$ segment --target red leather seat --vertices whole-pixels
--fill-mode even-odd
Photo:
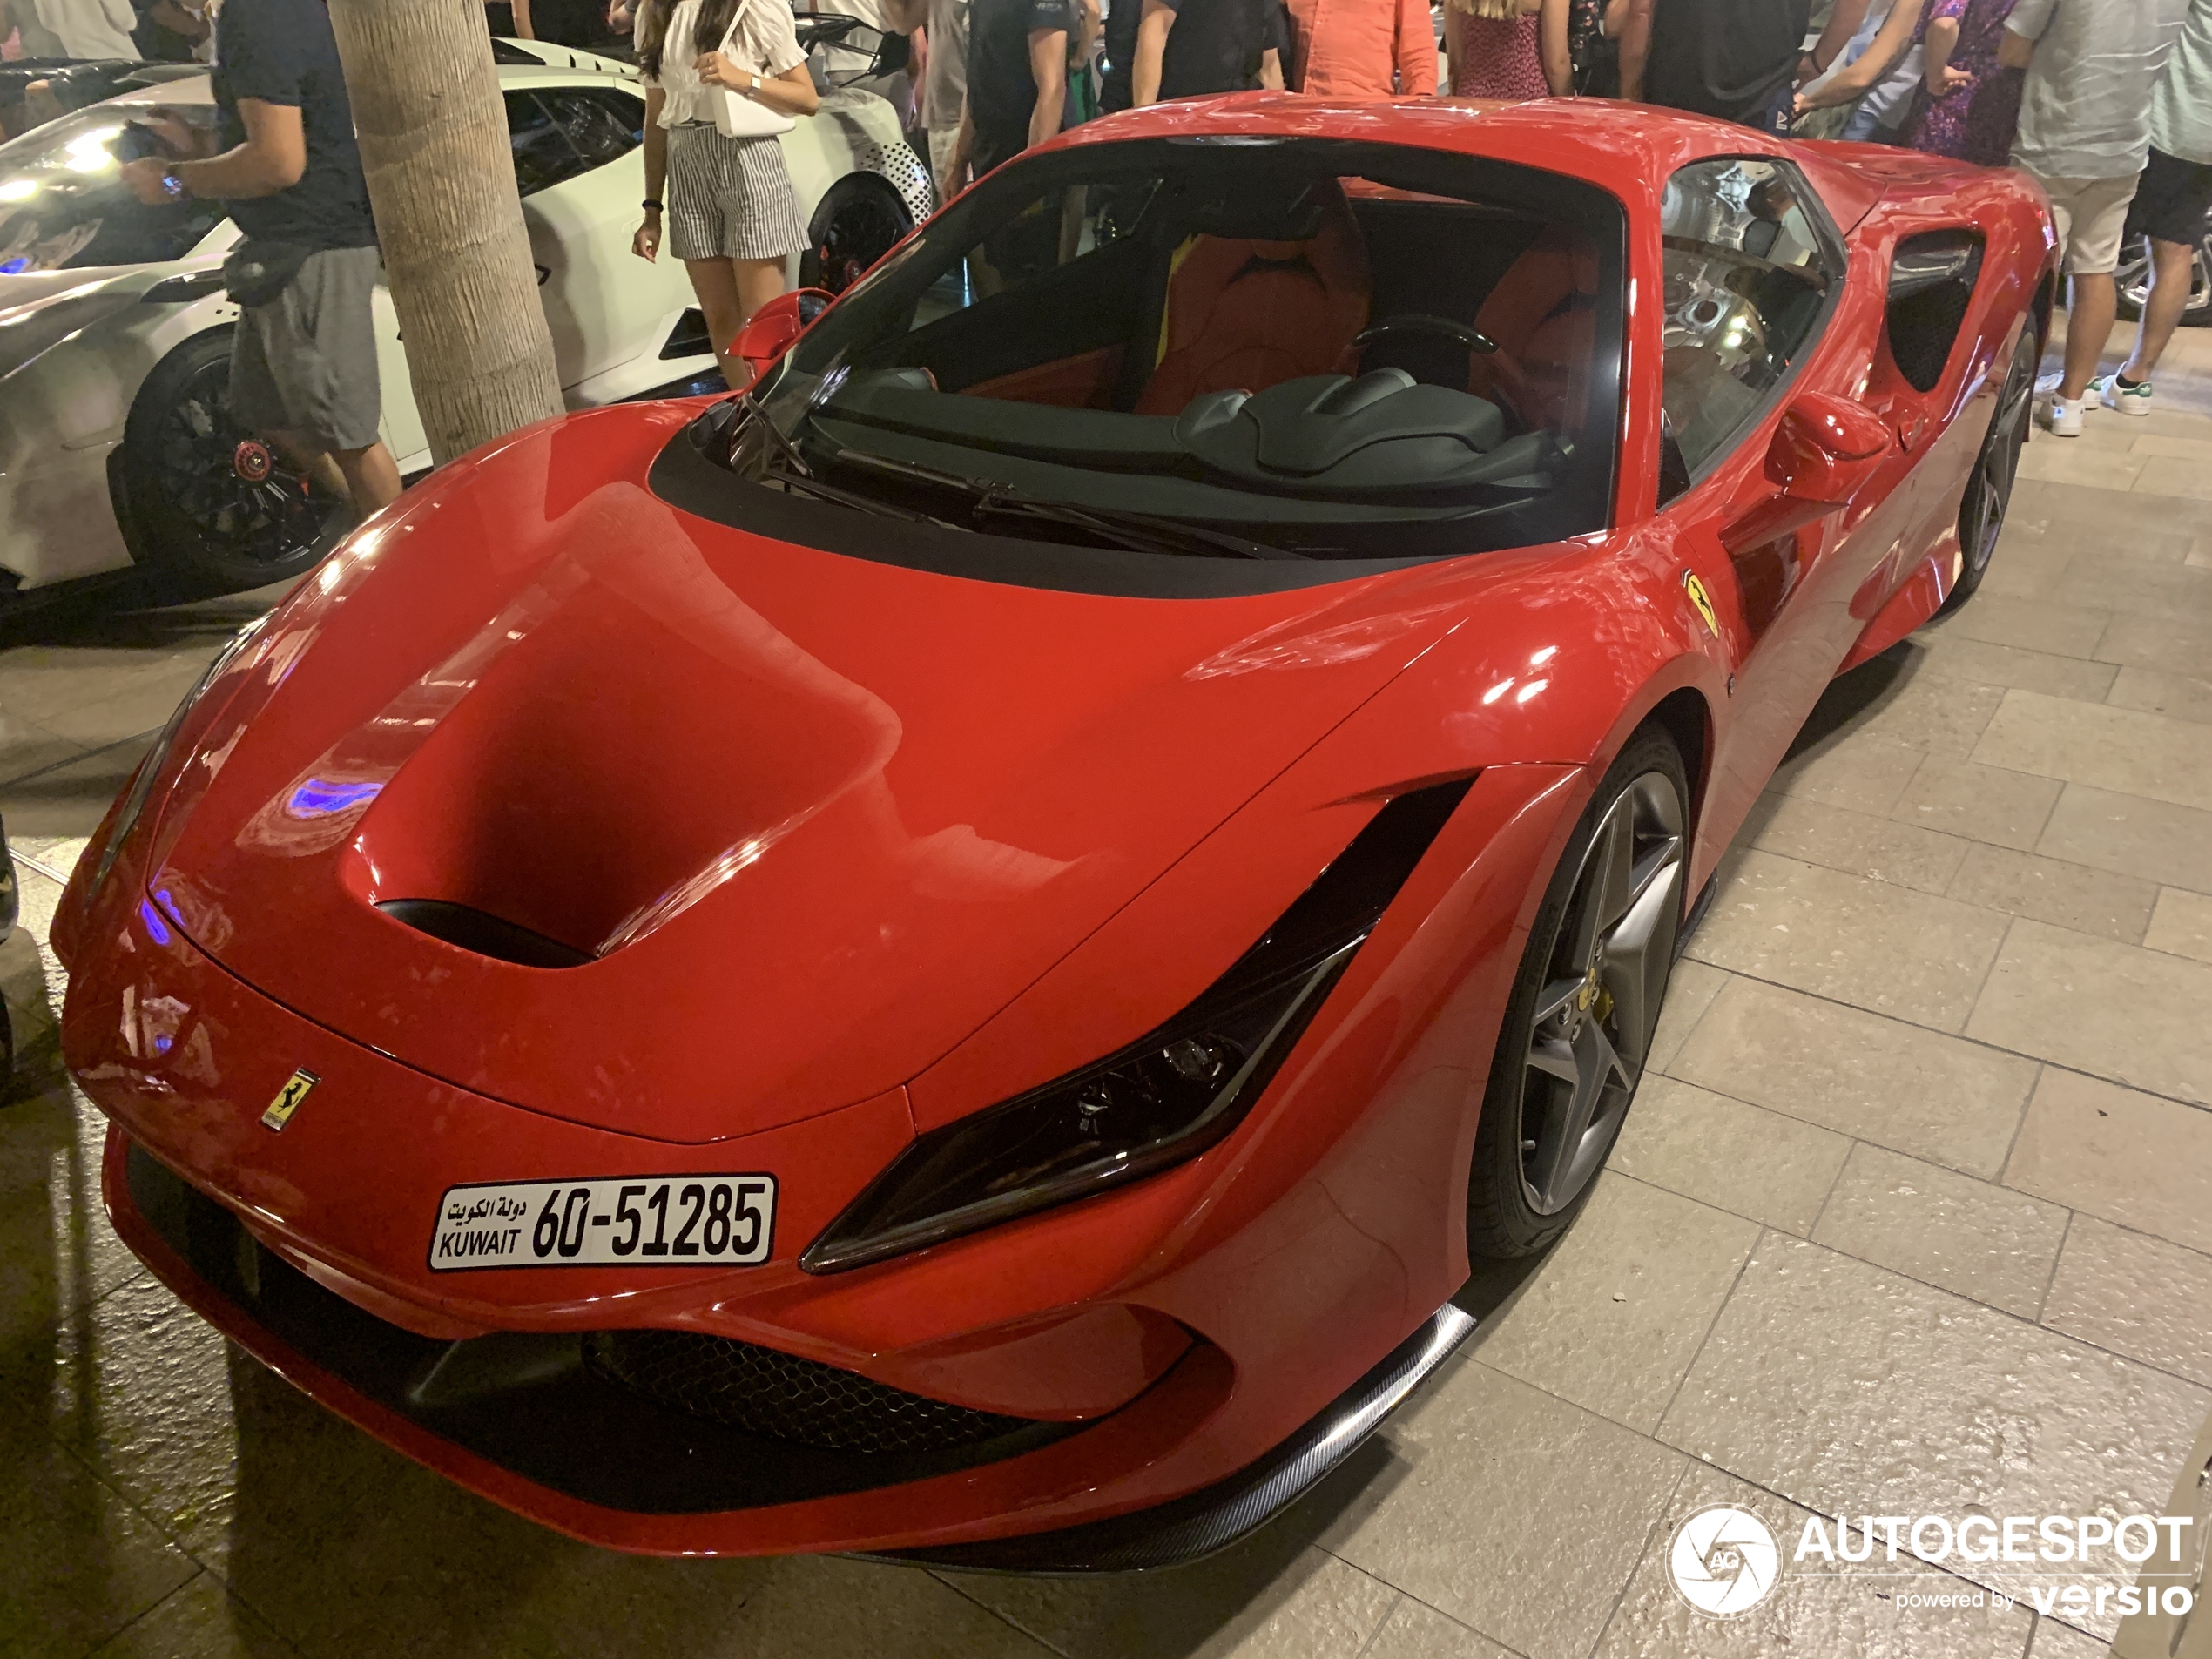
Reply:
[[[1340,187],[1328,179],[1320,224],[1309,239],[1282,241],[1197,236],[1177,251],[1169,283],[1158,362],[1136,401],[1137,414],[1178,414],[1195,395],[1235,388],[1256,392],[1292,378],[1339,372],[1339,361],[1369,319],[1371,281],[1364,241]]]
[[[1589,364],[1595,343],[1595,312],[1598,279],[1595,250],[1583,234],[1556,224],[1546,229],[1507,271],[1482,305],[1474,326],[1499,346],[1497,353],[1472,357],[1468,390],[1507,406],[1531,428],[1562,429],[1579,423],[1584,411]]]

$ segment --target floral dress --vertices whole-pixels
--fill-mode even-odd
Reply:
[[[1452,89],[1453,96],[1512,100],[1538,99],[1549,94],[1540,57],[1537,15],[1530,14],[1503,20],[1483,19],[1454,5],[1447,5],[1447,26],[1456,32],[1455,70]]]
[[[1973,76],[1972,81],[1933,99],[1924,83],[1916,91],[1912,106],[1900,131],[1900,142],[1915,150],[1993,166],[2007,164],[2020,106],[2024,71],[2000,66],[1999,54],[2006,24],[2016,0],[1934,0],[1925,11],[1915,31],[1915,45],[1923,42],[1931,23],[1944,17],[1957,20],[1960,36],[1948,63]]]

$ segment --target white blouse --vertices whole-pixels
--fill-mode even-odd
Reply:
[[[796,39],[792,12],[786,0],[742,0],[726,43],[695,42],[692,36],[702,0],[676,0],[665,37],[660,76],[644,78],[646,84],[658,86],[664,95],[659,122],[663,127],[713,119],[704,86],[693,66],[698,57],[718,45],[735,64],[768,79],[807,61]],[[656,8],[664,0],[646,0]]]

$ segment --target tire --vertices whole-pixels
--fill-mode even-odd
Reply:
[[[1546,1249],[1566,1230],[1588,1198],[1633,1100],[1663,1001],[1682,919],[1689,847],[1689,787],[1680,752],[1659,727],[1640,728],[1612,763],[1565,849],[1534,924],[1510,995],[1482,1104],[1469,1184],[1467,1234],[1471,1258],[1499,1261],[1525,1257]]]
[[[890,181],[873,172],[855,172],[840,179],[824,195],[813,215],[807,250],[801,256],[799,286],[840,294],[887,253],[914,226],[910,211]]]
[[[2020,455],[2029,433],[2039,355],[2033,334],[2025,327],[1998,395],[1997,407],[1961,502],[1959,524],[1961,560],[1958,578],[1937,615],[1951,615],[1970,600],[1990,569],[2015,482]]]
[[[2139,321],[2148,288],[2151,266],[2147,239],[2138,237],[2125,248],[2115,274],[2119,317],[2125,320]],[[2209,227],[2197,244],[2193,266],[2190,297],[2181,319],[2182,327],[2212,327],[2212,227]]]
[[[145,378],[126,420],[121,479],[132,523],[134,552],[143,552],[158,587],[182,597],[237,591],[294,577],[313,565],[351,521],[350,506],[290,469],[278,455],[239,428],[228,409],[228,384],[232,329],[225,327],[198,334],[171,352]]]

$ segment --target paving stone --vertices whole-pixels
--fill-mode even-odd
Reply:
[[[1811,1236],[1815,1242],[2031,1320],[2037,1316],[2066,1232],[2069,1213],[2061,1207],[1921,1161],[1864,1144],[1855,1147]]]
[[[1658,1430],[1660,1440],[1822,1514],[2155,1514],[2212,1398],[2205,1389],[1823,1247],[1770,1232],[1764,1237]],[[1953,1556],[1947,1566],[1972,1580],[1979,1568]]]
[[[2051,1066],[2042,1072],[2003,1176],[2004,1184],[2201,1251],[2212,1252],[2212,1112]]]
[[[1689,954],[1709,964],[1943,1030],[1961,1028],[2006,930],[2008,918],[1990,910],[1902,889],[1890,884],[1752,850],[1738,853],[1703,926],[1690,941]]]
[[[1319,1548],[1264,1534],[1203,1562],[1131,1576],[1059,1578],[947,1574],[944,1581],[1069,1659],[1224,1658],[1234,1654],[1257,1659],[1320,1659],[1359,1652],[1377,1634],[1399,1596],[1393,1588]]]
[[[1852,1146],[1849,1138],[1809,1123],[1666,1077],[1646,1077],[1609,1160],[1610,1168],[1647,1183],[1800,1236],[1810,1231]]]
[[[2212,1104],[2212,1028],[2202,1016],[2212,1004],[2212,966],[2023,918],[2015,923],[1965,1028],[1968,1036],[2064,1066],[2204,1104]]]
[[[1679,1078],[1850,1136],[1988,1178],[1999,1174],[2038,1072],[2034,1062],[1775,985],[1739,978],[1725,988],[1669,1069]]]
[[[2212,1386],[2212,1323],[2204,1314],[2212,1305],[2212,1257],[2081,1214],[2074,1217],[2042,1315],[2042,1323],[2100,1346]]]
[[[1581,1659],[1589,1653],[1687,1465],[1678,1453],[1478,1363],[1456,1368],[1435,1393],[1393,1419],[1382,1432],[1393,1464],[1350,1504],[1321,1541],[1335,1554],[1530,1659]]]
[[[1477,1335],[1477,1352],[1484,1364],[1643,1433],[1654,1427],[1759,1235],[1757,1224],[1616,1174],[1605,1174],[1581,1214],[1501,1319]]]

